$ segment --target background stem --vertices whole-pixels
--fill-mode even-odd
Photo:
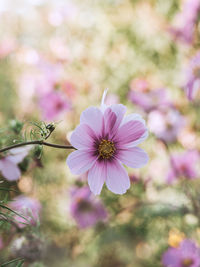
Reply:
[[[46,142],[43,140],[36,140],[34,141],[29,141],[20,143],[13,145],[0,149],[0,152],[4,152],[11,149],[23,146],[30,145],[43,145],[52,147],[56,148],[65,149],[76,149],[73,146],[69,145],[62,145],[54,144]]]

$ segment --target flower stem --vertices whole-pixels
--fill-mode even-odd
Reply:
[[[46,142],[43,140],[37,140],[33,141],[29,141],[20,143],[13,145],[0,149],[0,153],[15,148],[28,145],[40,145],[49,146],[54,148],[67,149],[76,149],[71,145],[62,145],[54,144]]]

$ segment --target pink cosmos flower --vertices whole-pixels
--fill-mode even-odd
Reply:
[[[62,71],[61,64],[53,64],[46,62],[41,59],[37,66],[40,71],[40,75],[36,78],[35,87],[36,92],[38,101],[42,114],[43,119],[49,121],[55,120],[62,119],[66,112],[71,109],[71,99],[75,91],[75,87],[72,84],[62,81]]]
[[[176,154],[171,157],[171,164],[172,168],[168,174],[167,178],[167,182],[170,184],[176,179],[180,177],[184,177],[188,179],[192,179],[197,178],[196,166],[200,159],[198,151],[194,150],[190,150],[192,151],[186,151],[185,153],[181,154]]]
[[[177,27],[173,27],[169,29],[170,33],[177,39],[187,44],[191,44],[193,42],[195,27],[198,17],[198,15],[200,11],[200,1],[198,0],[187,0],[184,5],[183,8],[182,12],[181,12],[177,15],[176,19],[179,25]]]
[[[192,240],[186,239],[180,243],[179,247],[175,248],[170,248],[163,254],[162,261],[163,265],[167,267],[199,267],[200,265],[200,249]]]
[[[23,228],[28,224],[32,225],[36,225],[39,219],[39,213],[41,209],[41,206],[38,200],[33,198],[27,197],[23,195],[20,195],[13,199],[9,206],[15,211],[26,218],[26,220],[21,217],[17,215],[14,215],[14,219],[17,221],[17,225],[21,228]]]
[[[23,159],[27,156],[29,151],[31,148],[31,146],[26,146],[28,147],[23,147],[12,149],[10,150],[10,154],[0,159],[0,171],[4,177],[5,178],[9,181],[15,181],[19,179],[21,175],[21,172],[18,166],[19,163],[23,161]]]
[[[35,86],[36,92],[39,97],[44,95],[49,92],[53,91],[58,83],[60,82],[62,75],[62,68],[61,64],[52,64],[43,60],[44,59],[40,59],[39,63],[35,66],[37,67],[39,71],[39,75],[36,78]]]
[[[200,52],[198,52],[191,60],[189,65],[185,77],[186,75],[186,81],[184,87],[185,90],[188,98],[189,100],[193,100],[195,96],[195,94],[200,88]]]
[[[167,93],[165,89],[155,89],[155,90],[143,92],[135,91],[131,90],[129,93],[128,97],[129,99],[132,103],[137,105],[143,109],[144,111],[149,112],[152,110],[157,109],[160,107],[166,107],[171,106],[171,104],[168,98]]]
[[[150,85],[149,85],[148,81],[142,78],[136,78],[132,80],[130,84],[130,88],[132,91],[136,90],[140,92],[144,92],[149,90]]]
[[[131,114],[124,117],[127,108],[123,104],[118,104],[107,106],[104,103],[106,93],[104,93],[101,108],[91,107],[86,109],[82,114],[80,120],[80,124],[74,131],[71,136],[71,143],[77,150],[70,154],[67,159],[67,163],[72,173],[77,175],[82,174],[88,171],[88,182],[91,190],[95,195],[100,194],[104,181],[106,184],[108,189],[114,193],[123,195],[130,186],[130,181],[127,172],[122,164],[125,164],[130,167],[135,168],[139,168],[146,164],[148,160],[148,155],[140,148],[136,146],[144,141],[148,135],[144,120],[137,114]]]
[[[50,92],[49,92],[40,97],[40,99],[39,104],[42,111],[42,115],[44,119],[49,121],[57,119],[60,119],[65,113],[67,111],[71,108],[71,106],[69,102],[65,96],[62,92],[56,91],[52,91]]]
[[[177,110],[173,109],[168,110],[164,109],[162,110],[154,110],[149,113],[148,120],[148,124],[150,131],[152,131],[156,136],[158,138],[166,142],[166,143],[170,143],[175,141],[179,133],[183,128],[185,124],[185,122],[184,118]]]
[[[85,228],[90,227],[96,224],[100,221],[105,221],[107,217],[107,213],[103,205],[100,201],[96,199],[87,186],[81,188],[77,188],[72,191],[70,211],[80,228]]]

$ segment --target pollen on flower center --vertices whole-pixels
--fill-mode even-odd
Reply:
[[[115,151],[116,150],[113,142],[108,140],[102,139],[100,143],[98,148],[99,156],[100,157],[102,157],[104,159],[110,159],[113,155]]]
[[[188,258],[184,259],[182,262],[182,266],[185,267],[189,267],[194,263],[192,259]]]

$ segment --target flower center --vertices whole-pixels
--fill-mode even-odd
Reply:
[[[58,110],[62,109],[64,105],[63,104],[61,101],[58,101],[55,106],[56,110]]]
[[[188,169],[186,165],[184,164],[183,163],[180,167],[181,174],[182,172],[184,174],[188,172]]]
[[[110,159],[113,155],[115,151],[116,150],[113,142],[108,140],[102,139],[100,143],[98,148],[99,156],[100,157],[104,159]]]
[[[88,201],[81,199],[78,204],[79,204],[78,209],[80,212],[89,212],[93,210],[93,208],[91,204],[91,203],[88,202]]]
[[[189,267],[194,263],[193,259],[187,258],[183,260],[182,263],[182,267]]]

